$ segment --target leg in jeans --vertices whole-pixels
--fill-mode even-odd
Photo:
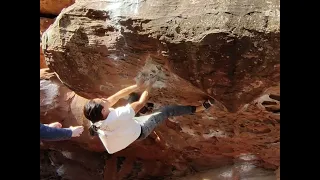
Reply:
[[[146,116],[141,116],[135,119],[141,126],[141,130],[142,130],[139,138],[137,139],[141,140],[147,137],[157,126],[170,117],[176,116],[187,115],[192,114],[196,112],[196,106],[182,106],[174,105],[170,105],[162,108],[158,111]]]

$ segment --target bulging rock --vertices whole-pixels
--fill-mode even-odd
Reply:
[[[230,112],[235,112],[245,104],[250,102],[267,88],[277,84],[279,80],[280,31],[279,26],[279,0],[267,1],[260,0],[240,1],[219,1],[214,3],[203,0],[191,2],[173,0],[161,1],[140,1],[134,2],[125,0],[112,2],[106,1],[80,1],[65,9],[50,28],[45,33],[43,40],[43,47],[48,67],[58,73],[62,81],[76,92],[86,97],[106,96],[127,85],[134,83],[134,79],[145,66],[147,59],[160,64],[162,69],[166,69],[169,77],[167,81],[161,76],[160,81],[166,86],[157,100],[167,101],[167,103],[177,103],[189,98],[193,103],[199,89],[200,90],[222,102]]]
[[[64,10],[42,36],[42,46],[48,67],[58,75],[64,86],[59,88],[60,95],[56,100],[57,108],[39,107],[52,112],[50,116],[70,124],[80,124],[86,122],[80,110],[86,98],[108,96],[142,78],[146,80],[156,80],[155,89],[150,100],[157,106],[169,104],[185,104],[198,105],[208,97],[214,97],[221,106],[199,114],[173,118],[160,125],[148,139],[138,143],[134,143],[127,148],[109,157],[105,163],[107,167],[103,175],[109,179],[143,178],[165,176],[180,176],[196,171],[200,171],[232,164],[239,160],[252,161],[254,165],[275,170],[280,166],[280,96],[279,88],[280,76],[280,45],[279,12],[280,6],[278,0],[266,1],[259,0],[239,1],[186,1],[170,0],[158,1],[154,0],[140,1],[101,1],[79,1]],[[84,136],[73,142],[83,148],[100,151],[99,142],[92,143],[89,137]],[[70,100],[66,100],[68,91],[76,93]],[[71,112],[66,109],[74,106],[78,107]],[[94,148],[87,144],[95,144]],[[84,134],[88,133],[86,128]]]

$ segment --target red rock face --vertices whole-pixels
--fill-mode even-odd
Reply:
[[[55,22],[44,34],[42,40],[45,59],[49,68],[58,74],[63,84],[54,76],[47,81],[42,81],[40,72],[40,92],[42,82],[55,83],[59,93],[52,101],[57,105],[48,107],[40,104],[42,122],[60,121],[66,126],[82,124],[86,127],[82,137],[71,140],[73,145],[101,155],[105,153],[99,140],[88,135],[88,123],[82,114],[82,107],[87,98],[108,96],[125,87],[134,83],[137,78],[156,79],[155,89],[150,100],[157,106],[169,104],[186,104],[198,105],[209,96],[215,98],[223,108],[214,108],[204,113],[168,119],[164,124],[160,125],[148,139],[138,143],[134,143],[127,148],[111,156],[105,157],[103,175],[97,177],[108,179],[130,179],[182,176],[194,172],[230,165],[241,159],[252,162],[256,166],[276,170],[280,164],[280,65],[279,56],[280,52],[279,7],[279,1],[273,1],[268,4],[264,1],[254,0],[243,2],[234,1],[227,3],[217,2],[213,3],[203,0],[188,2],[172,0],[168,1],[143,1],[135,3],[127,1],[111,2],[104,1],[86,2],[79,1],[62,12]],[[47,143],[44,145],[57,148],[59,144]],[[40,94],[40,99],[51,98]],[[102,165],[98,168],[103,169]]]
[[[54,22],[55,19],[49,18],[40,17],[40,32],[42,36],[42,33],[46,31],[50,25]]]
[[[280,121],[279,116],[275,112],[279,104],[279,88],[275,87],[267,90],[262,97],[249,104],[240,112],[235,114],[229,113],[221,113],[216,115],[216,120],[209,116],[215,112],[209,112],[195,116],[181,117],[169,120],[158,128],[151,136],[144,141],[133,144],[127,148],[103,160],[106,167],[103,171],[105,179],[114,178],[126,179],[129,177],[140,178],[144,177],[179,176],[193,172],[216,168],[233,163],[237,159],[243,159],[249,161],[255,160],[254,164],[260,166],[273,169],[279,166]],[[51,72],[47,69],[40,70],[40,119],[42,123],[48,123],[59,121],[65,127],[80,125],[84,126],[85,130],[81,137],[72,139],[71,142],[44,142],[43,149],[54,149],[55,154],[51,156],[62,156],[60,152],[77,153],[81,151],[89,153],[88,151],[95,152],[96,156],[102,156],[106,154],[100,141],[95,137],[90,137],[88,130],[89,124],[87,119],[82,115],[82,107],[87,100],[77,95],[62,84],[60,80]],[[73,161],[79,161],[79,157],[71,156],[72,157],[62,159],[60,164],[55,167],[58,168],[65,163],[69,163],[67,168],[61,176],[66,177],[71,175],[74,179],[78,176],[72,176],[78,168],[72,167]],[[242,154],[251,154],[244,158]],[[266,95],[275,99],[266,98]],[[103,164],[98,168],[103,169]],[[87,158],[85,154],[83,158]]]
[[[277,180],[280,180],[280,165],[279,167],[276,171],[276,176]]]
[[[42,46],[40,42],[40,69],[47,68],[47,65],[46,65],[42,50],[41,46]]]
[[[62,84],[60,80],[47,68],[43,69],[40,69],[40,121],[43,123],[50,123],[58,121],[65,127],[80,125],[84,126],[85,130],[81,137],[72,140],[81,143],[82,148],[88,148],[93,151],[101,151],[105,150],[103,146],[98,138],[92,138],[89,134],[88,129],[89,125],[89,121],[85,118],[82,112],[83,106],[88,100],[77,95],[72,91]]]
[[[58,15],[61,11],[62,9],[67,7],[71,5],[76,1],[74,0],[40,0],[40,13],[43,14]]]

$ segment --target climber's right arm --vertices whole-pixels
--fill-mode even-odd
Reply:
[[[102,100],[107,102],[109,107],[111,107],[115,104],[122,98],[126,97],[127,96],[131,93],[139,89],[139,86],[137,85],[134,85],[130,86],[119,91],[113,95],[107,98],[102,98]]]

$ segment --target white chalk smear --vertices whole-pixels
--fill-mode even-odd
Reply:
[[[40,106],[53,106],[54,108],[55,104],[54,99],[59,96],[59,86],[55,84],[50,81],[46,80],[40,80],[40,92],[44,94],[43,98],[40,102]]]
[[[136,77],[135,79],[136,81],[140,81],[141,79],[146,82],[154,82],[152,86],[154,88],[165,88],[166,86],[166,82],[168,78],[168,75],[163,71],[165,71],[163,67],[159,64],[155,62],[149,57],[146,61],[146,62],[145,66],[143,66],[140,72]]]

